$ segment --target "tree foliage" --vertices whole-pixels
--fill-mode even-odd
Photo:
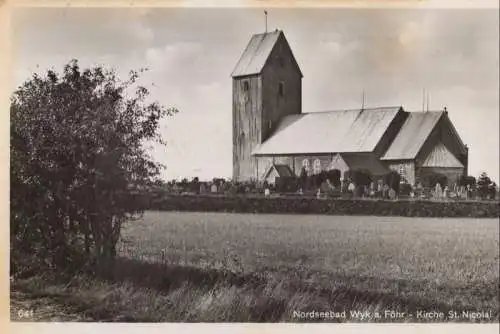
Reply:
[[[327,172],[328,174],[328,178],[332,184],[336,187],[339,187],[341,183],[340,181],[341,175],[341,171],[337,169],[332,169]]]
[[[390,187],[389,188],[393,189],[397,192],[399,192],[399,188],[401,179],[401,175],[398,172],[394,171],[390,171],[389,173],[384,176],[384,184],[386,184]]]
[[[482,198],[484,199],[489,197],[491,198],[495,198],[496,186],[496,185],[490,178],[487,174],[486,172],[482,172],[479,177],[477,181],[477,187],[478,195]]]
[[[148,153],[144,145],[148,141],[154,141],[164,144],[158,132],[160,119],[176,112],[172,107],[168,109],[155,102],[147,103],[148,90],[136,82],[143,70],[131,71],[126,81],[120,81],[114,71],[97,67],[81,70],[77,61],[73,60],[65,66],[61,74],[50,69],[45,75],[34,75],[14,92],[11,101],[10,153],[11,171],[11,211],[10,224],[11,250],[15,253],[29,253],[45,260],[53,267],[73,265],[78,253],[85,263],[91,258],[97,264],[102,264],[113,258],[123,222],[141,213],[142,209],[137,194],[155,183],[163,166],[155,162]]]

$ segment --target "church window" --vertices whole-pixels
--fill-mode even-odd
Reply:
[[[244,82],[243,80],[243,89],[246,93],[249,89],[249,82],[245,80]]]
[[[399,167],[398,173],[400,174],[401,178],[401,183],[404,183],[406,180],[406,172],[404,164],[400,164]]]
[[[313,163],[313,168],[314,174],[320,174],[321,172],[321,163],[319,159],[315,159]]]
[[[284,82],[280,81],[278,87],[278,92],[279,96],[284,96]]]
[[[310,167],[310,163],[308,159],[304,159],[302,162],[302,167],[305,168],[306,171],[309,171]]]

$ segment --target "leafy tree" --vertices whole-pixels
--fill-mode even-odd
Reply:
[[[397,193],[399,192],[399,188],[401,179],[401,177],[399,173],[395,171],[392,171],[390,172],[384,176],[384,183],[388,185],[390,189],[391,188],[394,189]]]
[[[119,80],[115,72],[98,67],[81,70],[77,61],[73,60],[65,66],[61,74],[51,70],[43,75],[35,74],[15,91],[11,99],[10,155],[11,201],[10,231],[11,251],[15,254],[26,253],[45,260],[50,266],[65,268],[75,265],[76,253],[86,264],[90,260],[99,267],[104,266],[114,258],[122,224],[142,212],[141,193],[155,184],[163,166],[153,161],[143,144],[153,141],[164,144],[158,131],[160,119],[178,111],[172,108],[167,109],[156,102],[150,103],[146,102],[149,91],[136,83],[143,70],[131,71],[126,81]]]
[[[372,179],[372,176],[370,172],[371,171],[360,169],[353,171],[353,179],[354,183],[358,186],[367,186],[371,183]]]
[[[339,187],[340,185],[340,183],[341,171],[337,169],[333,169],[328,171],[328,177],[327,177],[330,181],[335,187]]]
[[[482,172],[479,177],[477,181],[477,190],[480,197],[484,199],[485,198],[492,195],[494,196],[495,190],[495,184],[490,178],[487,174],[486,172]]]
[[[307,172],[305,167],[302,167],[300,172],[299,179],[299,183],[300,187],[304,190],[306,190],[307,186],[307,182],[308,178]]]

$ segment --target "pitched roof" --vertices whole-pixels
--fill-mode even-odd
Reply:
[[[291,169],[288,165],[280,164],[272,164],[269,168],[265,174],[265,177],[267,177],[272,170],[273,169],[275,169],[279,176],[280,177],[290,177],[294,175],[293,171]]]
[[[232,73],[233,77],[256,74],[259,74],[262,70],[269,56],[281,33],[281,31],[275,30],[277,31],[253,35]]]
[[[462,163],[451,153],[443,143],[439,142],[429,154],[422,165],[424,167],[443,167],[460,168],[464,167]]]
[[[276,29],[275,31],[253,35],[233,71],[231,75],[233,77],[237,77],[257,74],[261,73],[274,47],[281,36],[286,44],[288,43],[282,31]],[[301,71],[293,55],[293,53],[290,48],[290,51],[292,59],[301,75],[302,75]]]
[[[444,112],[442,110],[437,112],[410,112],[405,122],[394,140],[386,152],[381,158],[383,160],[393,160],[414,159],[438,122]]]
[[[273,135],[255,149],[251,154],[260,155],[287,154],[319,153],[372,152],[398,112],[403,109],[400,107],[380,108],[306,113],[286,116],[282,119]]]

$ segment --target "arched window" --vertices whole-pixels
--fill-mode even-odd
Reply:
[[[313,163],[313,170],[314,174],[320,174],[321,172],[321,161],[319,159],[315,159]]]
[[[310,163],[308,159],[304,159],[302,162],[302,167],[307,171],[309,171],[310,167]]]

